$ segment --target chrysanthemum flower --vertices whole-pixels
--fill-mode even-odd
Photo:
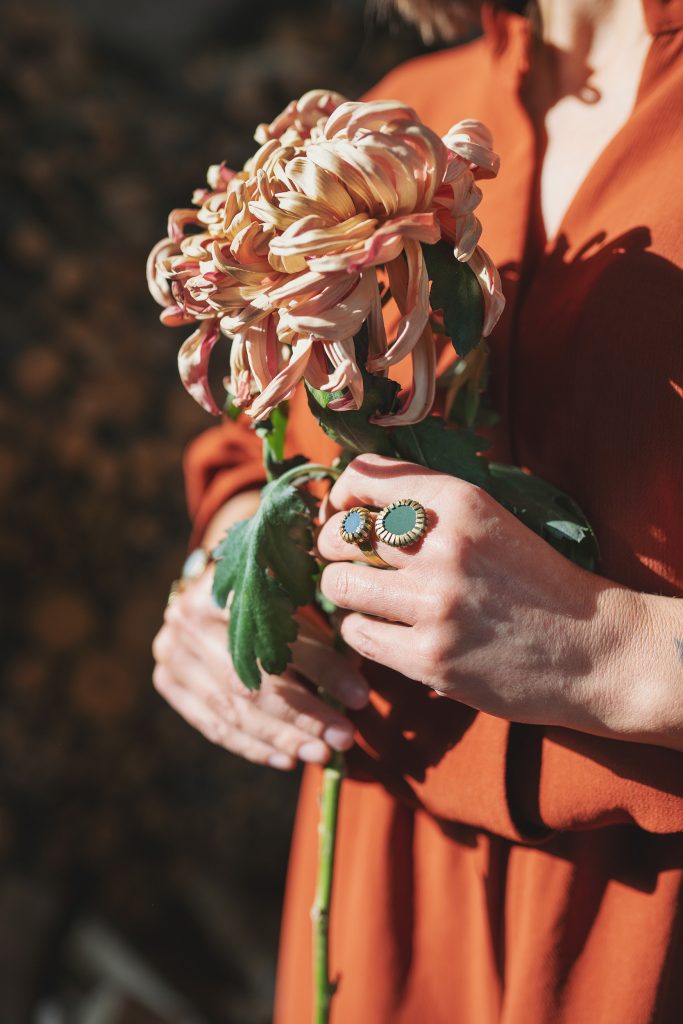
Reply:
[[[475,179],[497,174],[498,162],[488,130],[479,121],[460,121],[441,139],[420,121],[413,109],[399,102],[350,102],[334,93],[316,90],[291,103],[270,125],[260,125],[254,137],[261,147],[237,174],[222,165],[209,168],[208,187],[194,193],[195,208],[172,211],[167,236],[153,249],[148,262],[149,288],[164,309],[160,319],[168,325],[193,324],[196,328],[179,350],[179,369],[185,387],[207,411],[220,414],[206,378],[210,353],[221,334],[232,337],[230,390],[234,401],[256,420],[263,419],[305,379],[317,389],[345,392],[332,407],[356,410],[363,401],[363,378],[355,357],[354,336],[366,321],[369,335],[368,370],[382,373],[411,353],[414,383],[393,415],[377,418],[383,425],[415,423],[428,414],[434,401],[435,351],[429,320],[429,282],[420,244],[448,239],[458,260],[467,261],[480,282],[484,299],[484,337],[492,330],[504,306],[497,271],[478,242],[482,228],[474,212],[482,196]],[[386,338],[377,268],[382,268],[401,316],[394,337]]]

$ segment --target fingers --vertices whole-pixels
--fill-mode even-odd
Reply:
[[[335,514],[324,523],[319,532],[317,542],[318,551],[324,560],[332,562],[356,562],[360,563],[365,559],[365,555],[357,545],[344,541],[340,534],[339,529],[346,513],[340,512]],[[404,549],[385,544],[373,537],[372,545],[384,561],[393,568],[403,568],[411,564],[416,549]],[[373,571],[384,575],[386,571],[380,567],[373,566]],[[394,574],[386,573],[387,577]]]
[[[393,501],[411,497],[425,504],[432,502],[443,480],[443,475],[411,463],[375,455],[363,455],[355,458],[335,483],[330,491],[328,505],[328,514],[358,505],[369,505],[379,508]]]
[[[280,770],[291,770],[295,764],[294,757],[255,737],[246,735],[224,722],[220,716],[212,712],[203,700],[186,687],[179,683],[169,670],[158,665],[154,674],[154,684],[156,689],[181,717],[211,742],[222,746],[229,751],[257,764],[267,764]]]
[[[345,641],[364,658],[380,663],[411,679],[420,680],[425,672],[420,654],[416,630],[409,626],[375,620],[356,613],[351,613],[345,617],[341,625],[341,632]]]
[[[269,718],[272,724],[258,722],[267,731],[261,735],[269,735],[268,730],[275,726],[275,741],[282,744],[278,737],[282,723],[289,723],[298,735],[292,739],[308,743],[312,737],[337,750],[348,750],[353,744],[354,728],[352,723],[339,711],[308,691],[299,683],[286,677],[271,677],[265,676],[258,700],[255,704],[259,713]],[[324,751],[312,747],[302,753],[300,745],[295,748],[300,759],[314,761],[326,761],[329,753],[326,746]]]
[[[412,625],[418,620],[422,603],[420,589],[406,586],[404,577],[397,573],[391,573],[375,568],[344,562],[330,563],[324,570],[321,579],[321,588],[325,596],[339,607],[356,611],[388,620]]]
[[[310,682],[320,687],[347,707],[359,709],[365,706],[369,699],[369,688],[362,674],[352,663],[349,657],[335,650],[328,644],[321,643],[309,635],[300,632],[298,639],[292,648],[293,667]]]
[[[329,759],[330,749],[346,750],[352,746],[354,730],[350,720],[293,680],[265,675],[259,692],[248,691],[237,679],[226,649],[224,628],[219,642],[214,630],[203,637],[191,622],[186,622],[175,612],[155,639],[154,652],[157,662],[155,684],[164,697],[193,725],[212,741],[235,753],[282,769],[292,767],[296,759],[323,764]],[[335,670],[341,672],[336,660],[341,656],[335,654]],[[286,756],[273,759],[273,752]]]

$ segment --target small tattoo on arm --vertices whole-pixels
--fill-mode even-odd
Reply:
[[[679,661],[683,664],[683,638],[674,638],[674,644],[677,651]]]

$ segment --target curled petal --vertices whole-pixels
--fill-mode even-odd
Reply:
[[[171,258],[178,255],[180,251],[178,245],[166,237],[155,244],[148,257],[146,267],[147,284],[150,292],[157,303],[162,306],[169,306],[173,304],[174,300],[169,281],[166,274],[162,273],[159,264],[163,261],[167,261]]]
[[[310,258],[308,264],[312,270],[327,273],[346,269],[350,272],[380,264],[385,264],[395,259],[402,251],[408,240],[421,241],[432,245],[441,238],[441,230],[435,214],[431,213],[414,214],[392,219],[384,224],[360,245],[349,247],[348,251],[337,254]]]
[[[193,209],[174,209],[170,214],[168,220],[167,232],[170,239],[174,242],[178,243],[184,238],[185,228],[188,224],[198,224],[197,210]]]
[[[290,327],[299,334],[310,334],[323,340],[340,341],[354,337],[366,319],[373,304],[373,294],[376,284],[374,270],[359,274],[357,283],[345,297],[329,307],[316,313],[308,313],[297,310],[292,312],[282,310],[280,314],[280,322]]]
[[[312,346],[309,361],[306,368],[305,375],[305,380],[314,388],[321,390],[327,382],[329,378],[329,373],[326,358],[324,353],[325,343],[320,341],[315,341]]]
[[[469,265],[478,279],[484,298],[484,319],[482,333],[482,337],[488,337],[498,321],[503,311],[505,304],[505,299],[502,290],[500,276],[495,265],[486,252],[481,247],[477,247],[469,261]]]
[[[266,320],[249,328],[245,335],[245,346],[250,369],[257,384],[259,391],[263,391],[279,371],[277,350],[278,342],[273,316],[269,316]]]
[[[313,341],[311,337],[299,339],[293,347],[291,356],[288,363],[275,377],[263,391],[254,401],[248,410],[248,415],[255,420],[266,418],[276,406],[280,404],[303,377],[309,360]]]
[[[173,305],[165,308],[160,315],[161,322],[166,326],[176,327],[177,326],[185,326],[194,322],[194,317],[177,305]]]
[[[408,393],[402,400],[400,406],[396,413],[371,417],[371,422],[381,426],[390,427],[413,425],[423,420],[431,411],[434,403],[436,382],[436,350],[431,328],[428,323],[411,354],[412,362],[412,382]]]
[[[475,177],[482,178],[491,178],[497,175],[500,165],[500,157],[493,150],[493,140],[491,132],[482,122],[475,119],[465,119],[452,126],[442,140],[447,148],[473,166]]]
[[[387,339],[379,288],[379,283],[375,279],[375,284],[372,303],[367,321],[368,337],[368,361],[383,357],[387,350]]]
[[[368,369],[372,372],[383,370],[399,361],[410,353],[420,339],[428,320],[429,308],[429,287],[428,276],[424,259],[419,243],[409,240],[405,245],[408,270],[407,291],[405,301],[406,311],[399,322],[397,336],[384,355],[368,361]]]
[[[358,409],[362,405],[364,392],[364,385],[361,371],[356,362],[355,346],[352,337],[326,345],[325,351],[335,370],[321,390],[326,391],[334,391],[342,389],[349,389],[350,395],[330,401],[329,408],[338,411],[342,409],[346,411]]]
[[[340,105],[327,121],[323,131],[323,137],[330,140],[340,136],[345,138],[352,139],[365,132],[383,128],[396,121],[418,121],[417,114],[411,107],[398,101],[372,101],[368,102],[348,101]]]
[[[307,92],[297,101],[290,102],[284,110],[269,124],[260,124],[256,131],[255,138],[257,142],[262,143],[269,139],[280,138],[291,128],[304,135],[308,134],[312,128],[322,120],[326,121],[341,104],[347,102],[343,96],[332,91],[318,89]]]
[[[204,321],[183,343],[178,354],[178,364],[181,380],[187,390],[203,409],[214,415],[220,415],[220,411],[210,390],[208,379],[208,368],[211,352],[220,335],[219,325],[216,319]]]
[[[482,230],[482,225],[476,216],[471,214],[464,217],[458,217],[455,222],[454,245],[454,257],[461,262],[468,262],[477,246]]]
[[[326,206],[329,211],[333,213],[336,220],[347,220],[356,214],[356,208],[347,189],[336,175],[302,157],[298,156],[289,161],[285,168],[286,175],[292,185],[309,198]]]

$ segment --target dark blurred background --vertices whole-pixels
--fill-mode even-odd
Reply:
[[[183,559],[188,528],[180,464],[184,443],[212,423],[183,391],[176,376],[175,357],[182,334],[162,327],[143,280],[146,252],[163,233],[169,208],[186,205],[211,162],[240,165],[253,149],[252,129],[308,88],[325,85],[355,97],[389,68],[423,48],[412,31],[369,19],[360,0],[118,0],[5,0],[0,6],[0,110],[2,309],[0,456],[2,603],[0,609],[3,691],[0,713],[0,1024],[192,1024],[264,1024],[269,1021],[281,897],[298,779],[248,765],[207,744],[165,706],[152,690],[150,643],[159,624],[169,584]]]

